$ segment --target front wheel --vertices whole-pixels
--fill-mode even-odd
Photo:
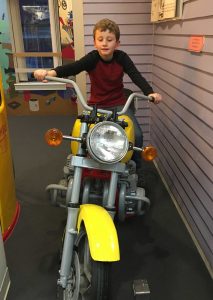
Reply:
[[[104,262],[94,261],[91,257],[89,247],[88,239],[84,228],[80,232],[76,240],[76,251],[74,257],[73,262],[71,266],[70,278],[66,287],[63,292],[63,300],[106,300],[110,299],[109,296],[110,271],[111,263],[109,262]]]

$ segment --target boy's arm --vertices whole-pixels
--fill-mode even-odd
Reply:
[[[45,79],[45,76],[61,77],[65,77],[72,76],[76,75],[83,71],[88,71],[88,70],[93,68],[97,60],[97,53],[96,55],[94,51],[92,51],[77,61],[75,61],[71,63],[65,65],[59,66],[53,69],[48,71],[44,69],[39,69],[35,71],[34,72],[34,76],[37,80],[42,81]]]
[[[122,63],[124,68],[124,72],[128,74],[128,75],[131,79],[141,90],[145,95],[148,95],[154,93],[153,89],[152,88],[146,79],[143,77],[135,66],[133,62],[127,54],[123,52],[123,56],[122,59],[123,63]]]
[[[73,76],[78,74],[83,71],[87,71],[92,68],[93,68],[95,63],[96,63],[97,57],[97,56],[94,51],[92,51],[80,59],[74,62],[61,66],[59,66],[54,69],[57,75],[57,77],[64,77]]]
[[[145,78],[142,76],[135,66],[133,62],[130,58],[125,52],[124,55],[124,60],[123,58],[124,64],[124,70],[129,76],[133,82],[134,83],[141,89],[144,94],[150,96],[154,97],[154,103],[157,104],[162,100],[162,96],[159,94],[154,92],[152,88]]]

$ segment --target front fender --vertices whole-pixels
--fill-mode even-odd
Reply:
[[[91,204],[84,204],[80,206],[77,227],[79,233],[82,221],[84,222],[85,227],[87,234],[89,243],[90,251],[93,260],[100,261],[116,261],[120,260],[120,254],[117,233],[112,219],[108,212],[102,207],[97,205]]]

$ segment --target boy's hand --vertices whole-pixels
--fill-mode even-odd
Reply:
[[[44,69],[38,69],[34,71],[34,78],[38,80],[39,81],[47,82],[47,80],[45,80],[45,77],[48,76],[56,77],[57,74],[56,74],[55,70],[50,70],[48,71]]]
[[[147,95],[150,96],[154,98],[154,103],[157,104],[161,102],[162,100],[162,96],[158,93],[154,93]]]
[[[43,69],[39,69],[35,71],[34,72],[34,78],[38,80],[38,81],[42,81],[47,82],[45,79],[45,76],[47,76],[47,70]]]

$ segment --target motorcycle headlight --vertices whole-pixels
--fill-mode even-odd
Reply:
[[[100,123],[99,123],[92,128],[89,132],[87,138],[87,144],[88,150],[91,156],[98,161],[102,163],[112,164],[120,161],[126,154],[128,150],[129,144],[126,134],[123,128],[117,124],[109,121],[105,121]]]

